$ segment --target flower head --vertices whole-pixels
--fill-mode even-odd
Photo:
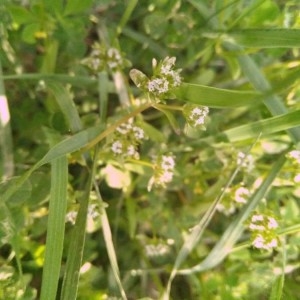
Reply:
[[[185,104],[183,108],[183,114],[185,117],[188,124],[192,127],[201,128],[201,129],[205,129],[205,124],[206,124],[209,111],[209,108],[205,106],[201,106],[193,104]]]
[[[251,221],[248,227],[252,234],[252,244],[255,248],[267,250],[271,250],[276,247],[278,246],[278,238],[275,229],[278,228],[278,224],[274,217],[267,215],[254,213],[251,218]]]
[[[123,56],[121,53],[118,49],[112,47],[107,49],[105,46],[98,43],[94,43],[92,47],[92,50],[89,56],[82,61],[83,64],[89,67],[92,71],[97,72],[104,71],[102,70],[108,69],[114,71],[118,69],[121,69],[125,67],[130,65],[129,61],[123,58]]]
[[[144,74],[141,71],[134,69],[130,71],[130,76],[136,85],[138,87],[149,93],[149,94],[154,96],[155,99],[159,98],[160,99],[164,98],[169,95],[173,88],[180,86],[182,80],[180,74],[181,70],[174,69],[176,58],[174,57],[167,57],[158,63],[154,58],[152,62],[153,70],[153,75],[150,79]]]
[[[137,150],[140,144],[146,137],[143,129],[138,126],[134,124],[133,118],[130,118],[128,121],[123,123],[119,126],[116,129],[113,136],[113,140],[111,144],[111,151],[116,155],[120,156],[124,158],[128,158],[139,159],[139,154]]]
[[[167,183],[171,182],[173,178],[174,173],[175,163],[174,156],[172,155],[161,155],[155,159],[153,167],[154,167],[154,173],[150,180],[148,184],[148,191],[150,191],[151,190],[153,185],[161,186],[165,187]]]

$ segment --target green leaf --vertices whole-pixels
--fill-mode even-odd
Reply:
[[[22,33],[22,39],[26,42],[30,44],[34,44],[36,41],[35,35],[40,29],[40,25],[37,23],[33,23],[25,26]]]
[[[48,89],[52,92],[62,112],[65,116],[69,124],[70,128],[72,132],[77,132],[81,130],[82,126],[80,118],[77,110],[69,92],[68,92],[64,86],[58,83],[52,82],[50,80],[47,84]]]
[[[65,217],[67,205],[68,170],[68,162],[66,156],[64,156],[52,162],[51,177],[51,189],[49,205],[49,212],[47,228],[46,248],[41,291],[41,300],[47,300],[56,299],[58,283],[60,275],[61,261],[63,248],[65,225]]]
[[[70,241],[67,258],[65,276],[64,276],[60,299],[64,300],[75,299],[77,298],[78,285],[80,273],[80,268],[82,263],[83,251],[85,242],[86,226],[87,217],[89,200],[90,192],[92,185],[93,172],[90,172],[88,181],[85,186],[84,192],[80,200],[80,206],[76,220],[75,226],[71,234]]]
[[[36,164],[35,168],[37,168],[43,165],[52,161],[53,160],[69,153],[71,153],[79,150],[86,146],[87,144],[93,140],[103,131],[104,127],[103,125],[97,125],[99,126],[92,127],[73,135],[72,137],[68,138],[57,144],[49,150],[45,156]]]
[[[275,281],[272,286],[271,293],[269,299],[270,300],[281,300],[282,298],[282,294],[284,283],[284,272],[282,272],[282,275],[278,276],[275,280]]]
[[[245,47],[268,48],[285,48],[300,47],[300,29],[245,29],[243,30],[230,32],[229,35],[231,37],[240,45]]]
[[[228,138],[231,142],[235,142],[243,140],[257,138],[261,134],[262,136],[282,131],[286,130],[300,126],[300,110],[298,110],[293,112],[278,116],[255,122],[245,125],[233,128],[225,131],[224,133]]]
[[[19,25],[30,23],[32,23],[36,21],[36,18],[30,11],[19,5],[12,5],[8,7],[8,9],[14,22],[18,24]]]
[[[195,84],[183,83],[181,86],[173,91],[173,94],[180,100],[197,104],[212,107],[222,108],[229,107],[236,107],[250,105],[256,105],[262,102],[262,94],[252,91],[241,91],[221,89],[207,86],[199,85]]]
[[[84,13],[87,9],[91,8],[91,6],[93,2],[93,0],[83,0],[85,1],[79,0],[68,0],[65,8],[64,13],[65,16],[69,15],[80,14]]]
[[[237,53],[237,59],[245,76],[247,77],[249,81],[259,92],[267,94],[272,90],[272,88],[269,82],[261,71],[260,69],[253,59],[248,55],[243,53],[243,48],[236,44],[224,42],[224,46],[229,50],[234,52],[232,53]],[[264,100],[265,105],[271,113],[271,114],[275,116],[287,113],[287,109],[285,105],[280,97],[274,94],[274,95],[267,96]],[[291,136],[295,142],[300,141],[300,128],[293,128],[288,131]]]

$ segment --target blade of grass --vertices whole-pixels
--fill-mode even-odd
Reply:
[[[300,38],[299,40],[300,33],[300,29],[288,29],[283,28],[279,29],[245,29],[237,31],[231,31],[227,34],[236,41],[240,45],[245,47],[272,48],[285,48],[300,47]]]
[[[120,21],[118,26],[117,27],[117,35],[119,35],[121,34],[124,27],[130,18],[130,17],[138,2],[138,0],[131,0],[127,3],[126,8],[126,9],[123,14]]]
[[[263,101],[262,94],[254,91],[241,91],[221,89],[212,87],[195,84],[184,83],[173,92],[178,100],[180,100],[206,106],[220,108],[232,107],[236,107],[250,105],[257,105]]]
[[[300,110],[296,111],[292,112],[278,116],[266,119],[237,127],[224,131],[223,134],[225,134],[230,142],[235,142],[253,138],[256,138],[260,132],[262,136],[290,129],[296,127],[300,126]]]
[[[237,59],[243,72],[250,82],[259,92],[264,93],[272,92],[272,88],[270,84],[251,57],[243,53],[243,47],[240,46],[231,42],[224,42],[224,47],[230,51],[236,52]],[[264,100],[264,103],[268,109],[274,116],[287,113],[287,109],[280,98],[276,95],[271,95]],[[288,130],[288,131],[292,138],[296,142],[300,142],[300,127],[296,127]]]
[[[108,78],[108,74],[105,72],[100,72],[98,75],[98,86],[99,102],[99,106],[100,110],[99,114],[100,116],[100,120],[101,124],[105,124],[105,122],[107,114],[108,94],[109,93],[108,86],[109,81]]]
[[[199,264],[191,268],[179,270],[178,274],[186,275],[191,274],[195,272],[201,272],[212,268],[216,266],[223,261],[225,257],[229,254],[237,240],[238,240],[243,232],[244,228],[244,223],[251,213],[259,203],[265,196],[271,187],[273,181],[284,164],[286,159],[283,153],[278,160],[273,166],[269,173],[261,185],[252,196],[247,204],[232,223],[229,225],[219,241],[214,247],[206,258]]]
[[[280,275],[276,278],[274,283],[273,283],[269,300],[281,300],[282,298],[284,283],[285,279],[285,275],[286,261],[287,260],[286,253],[286,246],[284,238],[282,240],[282,271]]]
[[[80,200],[80,205],[75,225],[71,234],[70,239],[70,243],[67,257],[66,268],[64,276],[61,294],[61,299],[63,300],[76,299],[78,290],[78,285],[80,273],[80,269],[82,264],[82,260],[85,241],[86,225],[87,216],[90,192],[92,185],[93,176],[94,176],[93,172],[91,171],[84,189],[84,192]]]
[[[113,243],[112,234],[109,222],[105,208],[105,204],[102,198],[97,182],[95,180],[94,185],[94,187],[99,201],[100,211],[100,215],[102,227],[102,230],[104,238],[108,256],[109,258],[111,267],[121,295],[123,300],[127,300],[127,297],[120,278],[120,273],[118,265],[116,253],[115,248]]]
[[[60,272],[61,262],[63,247],[65,227],[65,217],[67,205],[68,168],[68,162],[66,156],[64,156],[51,162],[51,185],[47,231],[46,246],[45,257],[40,300],[47,300],[56,299],[57,290]]]
[[[47,74],[37,73],[33,73],[31,74],[21,74],[7,75],[3,76],[4,81],[5,80],[28,80],[39,81],[41,80],[58,82],[67,84],[68,83],[72,85],[72,86],[81,87],[96,85],[98,81],[96,79],[84,76],[73,76],[62,74]],[[115,91],[114,84],[110,81],[108,81],[107,89],[108,89],[110,93],[114,93]]]
[[[168,55],[168,51],[164,48],[158,43],[157,43],[145,35],[141,34],[141,33],[131,29],[132,28],[126,27],[124,27],[121,33],[130,38],[144,46],[148,46],[154,53],[160,57],[165,57]]]
[[[54,96],[63,114],[64,114],[73,133],[80,131],[82,127],[81,121],[77,110],[73,101],[70,94],[62,84],[57,83],[49,81],[48,83],[47,81],[47,86],[50,91]]]

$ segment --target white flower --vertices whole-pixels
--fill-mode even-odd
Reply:
[[[237,164],[244,168],[249,172],[254,169],[254,159],[252,155],[246,155],[245,153],[241,152],[239,152],[237,158]]]
[[[278,242],[276,238],[271,238],[273,239],[269,242],[267,242],[263,236],[259,234],[255,239],[252,244],[255,248],[261,249],[270,250],[278,246]]]
[[[158,185],[165,186],[165,184],[171,182],[173,178],[174,174],[175,161],[173,156],[169,155],[163,155],[163,156],[156,158],[156,161],[154,165],[154,170],[155,170],[153,175],[150,179],[148,185],[148,191],[150,191],[153,185]]]
[[[149,81],[148,84],[148,91],[154,93],[162,94],[168,92],[169,88],[169,83],[167,79],[163,78],[156,78],[154,79]]]
[[[161,256],[166,255],[169,251],[169,246],[167,245],[161,244],[157,244],[159,245],[146,245],[145,248],[146,254],[148,257]]]
[[[162,72],[160,73],[164,75],[168,75],[170,74],[171,70],[175,64],[176,60],[176,57],[170,57],[172,58],[166,57],[163,62],[161,66],[160,72]]]
[[[144,131],[142,128],[136,126],[135,125],[132,129],[134,133],[134,135],[137,140],[141,140],[145,138]]]
[[[139,159],[139,153],[138,153],[133,145],[130,145],[127,149],[127,155],[130,157],[132,157],[136,159]]]
[[[75,223],[75,221],[78,213],[76,212],[78,211],[71,211],[67,213],[65,217],[65,221],[68,222],[70,222],[73,226]]]
[[[277,239],[275,238],[274,238],[271,240],[272,241],[266,244],[266,248],[269,249],[277,247],[278,243]]]
[[[235,201],[239,203],[246,203],[247,201],[247,197],[249,197],[250,193],[250,192],[247,188],[243,187],[239,187],[235,192]]]
[[[251,219],[252,222],[263,221],[264,219],[263,215],[253,215]]]
[[[184,113],[187,119],[187,120],[191,125],[192,126],[199,126],[204,125],[209,112],[209,108],[205,106],[186,105],[186,109]]]
[[[97,205],[93,204],[92,204],[88,206],[88,217],[94,219],[95,219],[100,215],[98,211],[97,210]]]
[[[175,165],[175,162],[173,157],[172,156],[168,156],[164,155],[162,157],[162,163],[161,165],[162,169],[167,170],[174,169]]]
[[[171,182],[173,178],[173,172],[167,171],[163,172],[162,175],[158,178],[158,182],[159,184],[163,184]]]
[[[290,152],[289,153],[289,157],[290,157],[296,160],[297,163],[300,164],[300,151],[298,150],[294,150]]]
[[[111,150],[116,154],[121,154],[122,152],[123,145],[122,144],[118,139],[117,141],[113,142],[112,147],[111,145]]]
[[[300,173],[298,174],[294,177],[294,182],[296,183],[300,183]]]
[[[272,217],[268,217],[268,225],[267,225],[269,229],[274,229],[278,227],[278,224],[276,220]]]
[[[259,249],[261,249],[265,247],[264,243],[265,241],[262,235],[258,235],[255,239],[252,244],[253,244],[253,246]]]

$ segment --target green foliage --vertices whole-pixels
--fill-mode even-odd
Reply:
[[[0,236],[0,299],[210,299],[298,299],[299,239],[300,160],[299,47],[300,25],[298,1],[261,0],[249,1],[195,1],[147,1],[39,0],[29,1],[3,0],[0,4]]]

